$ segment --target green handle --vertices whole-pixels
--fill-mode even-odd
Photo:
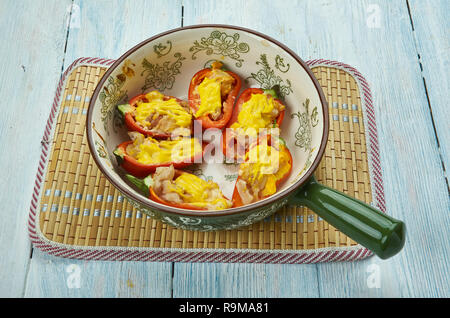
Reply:
[[[404,223],[385,214],[365,203],[321,184],[317,182],[315,178],[311,177],[309,181],[290,199],[290,204],[307,206],[330,224],[363,246],[372,251],[382,259],[386,259],[398,253],[404,247],[406,227]]]

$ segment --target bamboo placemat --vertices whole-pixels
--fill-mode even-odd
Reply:
[[[233,230],[210,232],[200,232],[178,229],[152,219],[136,210],[109,182],[100,172],[90,154],[85,133],[85,122],[89,99],[111,60],[83,58],[76,61],[69,67],[60,83],[52,112],[43,142],[43,151],[30,213],[30,236],[34,245],[53,255],[87,259],[173,261],[301,263],[362,259],[372,254],[305,207],[285,207],[270,217],[256,224]],[[323,158],[315,174],[319,181],[368,203],[376,204],[383,210],[384,205],[374,117],[369,89],[363,77],[354,69],[342,63],[320,60],[309,62],[329,102],[330,122],[329,141]],[[372,196],[375,181],[376,195]],[[366,130],[367,123],[371,129]]]

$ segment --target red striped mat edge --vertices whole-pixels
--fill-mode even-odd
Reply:
[[[44,181],[44,175],[50,149],[50,143],[42,142],[42,150],[36,176],[28,218],[28,233],[33,246],[51,255],[66,258],[89,260],[118,261],[186,262],[248,263],[295,264],[307,264],[316,263],[361,260],[373,255],[371,251],[360,245],[348,247],[336,247],[305,250],[283,250],[267,249],[263,250],[241,249],[199,249],[132,247],[101,247],[68,245],[51,241],[45,237],[37,226],[38,210],[41,188]],[[368,133],[368,157],[372,188],[374,189],[374,203],[384,214],[386,210],[383,183],[379,151],[376,120],[370,88],[368,83],[358,70],[347,64],[335,61],[322,59],[315,59],[306,62],[309,67],[327,66],[344,70],[354,77],[358,85],[364,112],[365,128]],[[75,60],[63,73],[58,84],[50,113],[43,136],[43,141],[50,140],[52,131],[61,101],[62,90],[71,71],[81,65],[109,67],[116,61],[111,59],[83,57]]]

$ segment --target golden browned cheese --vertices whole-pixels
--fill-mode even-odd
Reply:
[[[245,182],[245,188],[241,181],[237,188],[245,205],[245,201],[249,201],[251,196],[251,201],[246,203],[253,202],[273,194],[277,191],[276,182],[282,178],[290,169],[289,157],[287,153],[283,151],[280,151],[274,147],[266,145],[258,145],[251,148],[246,155],[244,164],[243,162],[239,169],[239,175],[241,180]]]
[[[212,66],[212,70],[196,88],[194,93],[199,95],[200,99],[200,105],[195,115],[196,118],[206,115],[210,115],[213,119],[217,119],[220,115],[222,111],[222,104],[223,100],[229,93],[232,90],[235,79],[226,72],[219,68],[222,66],[220,62],[215,62]]]
[[[210,180],[206,181],[195,175],[190,173],[183,173],[173,180],[174,176],[174,170],[173,165],[169,167],[161,167],[157,168],[153,178],[154,180],[154,189],[157,191],[161,198],[174,203],[182,203],[209,210],[220,210],[232,207],[232,202],[224,197],[217,183]]]

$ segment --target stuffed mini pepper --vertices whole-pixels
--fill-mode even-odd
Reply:
[[[252,203],[263,199],[277,192],[281,183],[289,177],[292,169],[292,157],[288,149],[282,139],[276,139],[269,136],[256,144],[252,145],[245,155],[245,161],[240,164],[238,176],[233,194],[233,206],[236,207]]]
[[[206,68],[201,70],[195,74],[190,82],[188,96],[191,110],[195,119],[201,121],[203,128],[215,128],[222,129],[227,124],[231,117],[235,100],[241,88],[241,80],[238,75],[230,71],[226,71],[222,69],[222,63],[218,62],[213,62],[211,68]]]
[[[128,104],[119,105],[118,109],[124,118],[125,123],[129,131],[135,131],[145,135],[157,138],[168,138],[172,136],[190,136],[192,132],[192,117],[188,102],[179,99],[171,96],[164,95],[157,91],[153,91],[146,94],[139,95],[131,99]]]
[[[166,167],[158,167],[153,175],[150,175],[144,179],[139,179],[127,174],[128,179],[134,184],[146,195],[151,199],[159,203],[177,208],[199,210],[222,210],[232,207],[232,202],[223,195],[218,185],[212,181],[206,181],[195,175],[184,171],[174,169],[173,165]]]
[[[260,135],[269,134],[271,129],[280,127],[284,117],[285,111],[285,106],[283,102],[277,98],[277,93],[273,90],[265,90],[257,88],[248,88],[242,92],[237,101],[231,118],[222,136],[222,144],[223,152],[227,158],[237,159],[244,156],[250,144]]]
[[[197,138],[186,137],[182,137],[172,140],[158,140],[151,137],[147,137],[137,132],[128,132],[131,140],[121,143],[113,152],[116,157],[118,164],[122,167],[129,173],[137,177],[144,177],[155,171],[157,167],[173,165],[176,168],[182,168],[197,162],[201,161],[204,146],[199,142]]]

